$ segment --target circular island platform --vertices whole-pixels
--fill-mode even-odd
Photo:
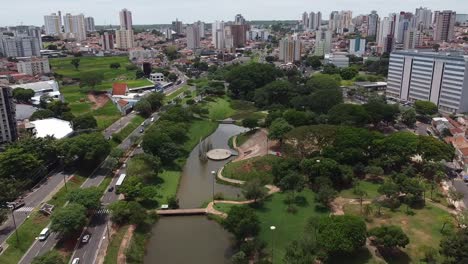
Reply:
[[[232,153],[230,150],[224,149],[215,149],[208,151],[207,154],[206,154],[209,159],[217,161],[228,159],[230,156],[231,158]]]

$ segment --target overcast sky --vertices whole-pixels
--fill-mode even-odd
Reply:
[[[216,20],[233,20],[235,14],[240,13],[248,20],[274,20],[299,19],[303,11],[321,11],[326,20],[331,10],[353,10],[353,16],[360,14],[366,14],[373,10],[377,10],[380,15],[387,16],[389,12],[409,11],[414,12],[415,8],[420,6],[427,7],[433,10],[454,10],[458,13],[468,13],[468,0],[324,0],[320,1],[314,0],[1,0],[2,4],[0,10],[0,26],[11,26],[21,24],[43,26],[43,16],[47,14],[61,10],[62,14],[69,13],[83,13],[87,16],[93,16],[97,25],[118,24],[118,13],[120,9],[126,8],[132,11],[134,24],[166,24],[177,18],[185,23],[191,23],[197,20],[209,22]]]

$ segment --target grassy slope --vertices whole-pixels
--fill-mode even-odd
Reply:
[[[224,176],[230,178],[242,180],[247,181],[256,178],[261,179],[263,183],[271,183],[273,179],[271,174],[271,170],[272,164],[280,158],[272,155],[267,155],[269,156],[257,157],[250,159],[237,162],[233,162],[226,165],[223,171]]]
[[[390,263],[420,263],[424,253],[421,249],[425,246],[429,246],[435,248],[434,250],[438,250],[439,244],[443,236],[441,230],[444,222],[444,218],[451,216],[445,211],[432,205],[428,205],[422,209],[413,210],[414,215],[410,215],[406,214],[406,206],[402,206],[398,209],[394,211],[387,209],[382,209],[383,217],[374,217],[371,222],[367,222],[368,228],[379,226],[383,224],[388,224],[400,226],[408,236],[411,239],[409,244],[403,251],[409,255],[409,262],[406,256],[397,257],[393,257]],[[344,207],[345,213],[359,215],[359,205],[347,205]],[[448,230],[450,227],[446,227]]]
[[[18,229],[19,241],[19,245],[14,234],[6,241],[9,246],[1,256],[0,254],[0,263],[5,264],[13,264],[18,263],[22,256],[29,248],[35,240],[40,231],[48,225],[50,221],[50,218],[45,216],[38,211],[34,211],[31,215]],[[47,203],[55,205],[57,207],[61,207],[67,202],[67,192],[63,186]],[[76,176],[67,183],[68,191],[78,189],[85,180],[83,177]]]
[[[212,101],[207,104],[209,109],[209,118],[212,120],[222,120],[231,116],[235,114],[235,110],[231,107],[231,103],[225,98],[217,98],[216,100]]]
[[[69,78],[79,78],[81,73],[96,72],[104,74],[104,80],[110,80],[114,79],[118,77],[127,77],[124,79],[134,79],[135,71],[127,71],[125,67],[126,65],[130,64],[128,57],[124,56],[120,56],[116,57],[79,57],[80,61],[80,65],[77,71],[71,63],[74,58],[64,58],[50,59],[50,63],[54,72],[55,72]],[[122,66],[118,69],[112,69],[109,67],[111,63],[120,63]]]

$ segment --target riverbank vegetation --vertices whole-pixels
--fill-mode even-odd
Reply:
[[[273,164],[281,158],[271,155],[266,155],[268,156],[257,157],[250,159],[234,162],[228,163],[224,168],[223,172],[223,176],[230,178],[244,181],[248,181],[256,179],[261,181],[264,185],[267,184],[271,184],[273,181],[273,177],[272,172]]]

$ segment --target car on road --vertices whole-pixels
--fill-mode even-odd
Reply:
[[[150,121],[153,122],[154,122],[154,117],[152,117]]]
[[[108,188],[108,192],[113,192],[114,191],[114,187],[112,186]]]
[[[24,200],[20,199],[16,200],[17,201],[7,203],[7,207],[12,210],[15,210],[25,205],[25,204]]]
[[[50,234],[50,229],[48,228],[44,228],[39,235],[38,239],[40,240],[38,241],[45,241]]]
[[[144,132],[144,129],[142,127],[139,132],[142,133]]]
[[[80,259],[78,258],[74,258],[72,262],[72,264],[79,264],[80,263]]]
[[[82,238],[82,243],[88,243],[90,238],[90,234],[85,234]]]

